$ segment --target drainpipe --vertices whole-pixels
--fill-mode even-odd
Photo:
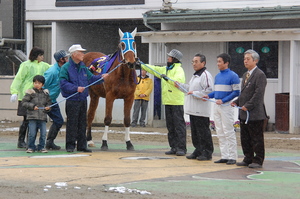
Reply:
[[[25,43],[25,39],[15,39],[4,38],[0,39],[0,46],[4,46],[5,42],[8,43],[23,44]]]

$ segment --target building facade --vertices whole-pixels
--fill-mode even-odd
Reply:
[[[300,86],[297,80],[299,73],[300,60],[298,55],[300,46],[300,19],[299,2],[295,0],[285,1],[281,0],[277,1],[266,0],[262,1],[247,0],[243,1],[234,0],[230,1],[224,0],[219,1],[191,0],[187,1],[179,0],[175,1],[163,0],[113,0],[109,1],[91,0],[72,1],[66,0],[48,0],[44,1],[32,0],[27,0],[25,4],[26,45],[27,53],[35,45],[39,45],[49,52],[47,58],[48,62],[54,62],[51,55],[57,50],[66,49],[74,43],[79,43],[90,51],[101,51],[108,54],[115,50],[119,41],[118,28],[130,32],[136,27],[138,28],[138,56],[144,63],[157,64],[161,65],[166,63],[166,53],[173,48],[177,48],[184,53],[183,64],[186,74],[186,79],[190,78],[193,73],[193,69],[191,65],[191,60],[195,53],[201,52],[207,56],[207,69],[215,76],[218,72],[216,61],[216,56],[221,53],[226,52],[231,55],[233,61],[230,67],[241,76],[245,70],[243,66],[243,52],[250,48],[257,50],[261,56],[261,60],[258,66],[263,69],[267,76],[268,80],[265,98],[267,112],[270,117],[269,123],[275,123],[276,93],[289,93],[288,123],[289,133],[300,133],[300,118],[299,103]],[[100,101],[95,122],[103,123],[104,100]],[[115,123],[122,123],[123,118],[118,118],[118,111],[122,106],[122,102],[115,101],[118,108],[114,108],[113,118]],[[148,124],[153,124],[153,109],[149,108],[148,119]],[[153,106],[153,101],[150,100],[149,107]]]

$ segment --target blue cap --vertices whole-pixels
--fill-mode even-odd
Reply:
[[[58,62],[61,58],[69,56],[67,52],[65,50],[61,50],[54,53],[54,59]]]

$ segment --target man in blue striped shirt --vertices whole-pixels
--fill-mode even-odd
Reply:
[[[220,71],[215,78],[214,91],[203,97],[206,98],[215,98],[216,103],[214,107],[214,120],[217,134],[219,141],[219,145],[221,153],[221,159],[214,162],[217,163],[225,163],[229,165],[232,165],[236,163],[237,155],[237,146],[236,137],[233,124],[234,124],[234,109],[230,106],[230,102],[236,97],[240,95],[240,90],[239,86],[240,84],[240,80],[237,74],[229,69],[229,66],[231,58],[229,54],[223,53],[217,56],[217,64]]]

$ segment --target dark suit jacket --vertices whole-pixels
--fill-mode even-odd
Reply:
[[[248,109],[249,113],[249,121],[260,120],[264,120],[267,116],[264,104],[264,95],[267,82],[264,72],[257,67],[253,72],[245,85],[245,80],[247,72],[243,74],[243,79],[241,85],[241,91],[240,95],[234,102],[240,107],[244,106]],[[242,120],[246,120],[247,118],[247,112],[240,109],[239,112],[239,119]]]

